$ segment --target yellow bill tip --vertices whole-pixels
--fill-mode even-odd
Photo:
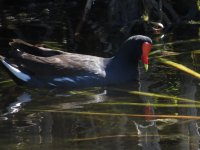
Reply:
[[[148,64],[144,64],[145,71],[148,71]]]

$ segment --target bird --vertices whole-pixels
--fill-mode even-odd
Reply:
[[[130,37],[122,43],[115,55],[111,57],[107,58],[95,56],[61,51],[30,44],[20,39],[14,39],[8,44],[11,46],[10,55],[9,57],[1,56],[0,61],[3,67],[8,73],[13,80],[19,85],[37,88],[77,88],[88,87],[103,86],[118,85],[134,81],[138,79],[138,64],[140,59],[147,71],[148,67],[148,57],[150,52],[152,48],[152,41],[149,37],[142,35],[135,35]]]

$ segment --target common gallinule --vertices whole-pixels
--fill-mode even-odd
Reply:
[[[13,41],[9,43],[12,48],[11,52],[11,56],[9,58],[1,57],[1,61],[3,65],[16,83],[20,84],[24,84],[33,87],[60,87],[73,88],[80,87],[99,86],[108,85],[119,84],[131,81],[136,80],[138,76],[138,61],[141,59],[147,69],[148,65],[148,56],[151,49],[152,42],[150,38],[145,36],[140,35],[136,35],[129,38],[124,42],[115,56],[110,58],[105,58],[87,55],[71,53],[39,47],[30,44],[18,39],[14,39]]]

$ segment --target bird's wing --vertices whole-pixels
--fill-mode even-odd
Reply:
[[[52,49],[36,46],[31,44],[24,41],[20,39],[13,39],[11,43],[10,41],[9,45],[12,47],[13,51],[12,51],[11,50],[11,54],[12,56],[12,52],[15,52],[16,50],[20,50],[21,52],[25,52],[33,55],[45,57],[48,57],[61,54],[64,52],[58,50],[54,50]]]
[[[102,58],[93,56],[76,54],[70,53],[61,53],[63,54],[47,57],[36,56],[25,52],[17,51],[16,51],[14,60],[17,64],[18,67],[28,71],[29,72],[30,72],[36,76],[79,76],[89,74],[93,74],[101,76],[105,76],[104,65],[104,59]]]

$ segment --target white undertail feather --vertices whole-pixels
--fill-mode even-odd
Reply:
[[[20,79],[26,82],[32,78],[28,75],[22,72],[18,69],[9,64],[4,60],[1,60],[5,67],[14,75],[19,79]]]

